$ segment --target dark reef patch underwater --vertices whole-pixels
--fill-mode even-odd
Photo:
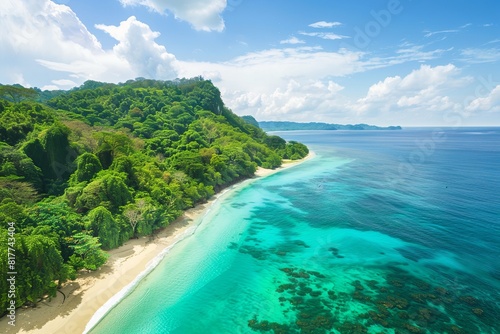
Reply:
[[[255,331],[279,333],[328,333],[332,330],[342,333],[368,333],[368,329],[373,329],[377,333],[385,333],[384,328],[394,330],[394,333],[478,333],[483,329],[495,327],[500,316],[500,310],[493,301],[481,300],[471,295],[461,295],[442,286],[434,286],[408,273],[404,270],[396,266],[380,268],[381,275],[377,279],[351,281],[352,288],[348,292],[335,290],[335,275],[325,275],[319,272],[289,267],[279,268],[287,276],[276,279],[279,305],[284,314],[291,314],[292,322],[280,323],[258,318],[257,314],[248,321],[248,326]]]
[[[500,325],[500,299],[494,286],[484,282],[475,286],[478,276],[448,267],[457,263],[455,254],[434,262],[435,254],[457,251],[456,246],[462,240],[455,240],[450,246],[448,237],[443,233],[455,233],[442,225],[440,231],[426,231],[433,224],[457,218],[446,214],[447,207],[440,207],[440,202],[431,201],[444,194],[419,194],[419,189],[409,189],[408,181],[400,187],[410,192],[388,188],[380,183],[380,176],[372,179],[373,171],[361,165],[353,166],[363,160],[359,159],[338,172],[288,184],[269,185],[268,189],[290,200],[288,205],[268,203],[253,211],[253,222],[248,229],[253,238],[247,238],[239,250],[259,260],[276,261],[290,265],[278,269],[286,275],[275,275],[277,305],[290,321],[282,323],[260,317],[258,311],[248,322],[248,326],[256,332],[296,333],[496,333]],[[259,247],[261,243],[255,233],[257,226],[275,226],[282,236],[300,237],[299,229],[300,222],[305,222],[310,228],[323,229],[329,233],[333,224],[338,228],[353,228],[359,231],[377,231],[413,243],[393,248],[400,254],[400,259],[392,262],[383,260],[386,253],[381,251],[368,257],[365,263],[359,262],[359,272],[350,267],[354,264],[335,260],[345,258],[341,247],[330,243],[324,238],[317,258],[328,264],[325,271],[308,271],[307,267],[295,266],[282,258],[300,252],[298,244],[306,245],[305,241],[291,240],[267,248]],[[469,219],[489,221],[478,213],[468,212]],[[425,269],[430,270],[422,279],[418,273]],[[464,233],[474,221],[469,221],[464,226]],[[387,222],[387,218],[399,214],[397,219]],[[498,244],[489,251],[498,254]],[[328,189],[332,190],[329,198],[323,195]],[[472,197],[469,205],[477,204]],[[336,288],[337,281],[344,287]],[[496,234],[495,240],[499,241],[500,235]],[[458,199],[464,195],[455,193]],[[490,219],[488,226],[496,221]],[[495,279],[493,271],[488,274]],[[491,232],[498,231],[497,225]],[[341,244],[347,241],[339,238]],[[471,251],[464,248],[459,251]]]
[[[465,286],[458,274],[449,279],[443,272],[442,285],[434,284],[422,279],[406,270],[407,262],[395,262],[378,266],[373,264],[366,268],[357,270],[341,263],[333,264],[335,259],[343,259],[340,248],[324,245],[320,248],[323,254],[315,254],[326,262],[331,261],[330,269],[322,272],[294,266],[279,268],[273,280],[276,294],[275,311],[279,309],[290,321],[282,323],[260,317],[258,313],[248,320],[248,327],[255,331],[265,333],[353,333],[458,333],[468,334],[473,333],[496,333],[495,328],[499,326],[500,310],[497,300],[484,297],[472,287]],[[280,212],[275,208],[267,210],[263,209],[253,213],[266,220],[255,219],[253,224],[248,227],[247,236],[239,249],[235,243],[230,247],[261,261],[269,261],[268,267],[273,267],[275,263],[288,264],[286,257],[301,252],[302,248],[311,248],[304,241],[296,239],[282,242],[270,247],[261,247],[262,241],[256,236],[258,233],[267,234],[263,225],[276,226],[283,229],[281,234],[297,236],[288,231],[292,214],[283,220],[275,217],[285,217],[284,213],[271,217],[266,217],[265,212]],[[420,257],[402,254],[403,258],[415,259]],[[336,281],[345,287],[336,289]],[[386,255],[383,251],[376,255]],[[412,251],[405,250],[409,255]]]
[[[462,129],[444,130],[445,136],[424,159],[408,168],[402,168],[419,148],[419,143],[432,138],[433,129],[405,129],[400,131],[355,132],[341,131],[278,133],[288,139],[306,143],[317,154],[315,158],[239,189],[215,205],[193,236],[176,246],[158,267],[105,317],[92,333],[122,333],[132,328],[144,333],[198,334],[241,333],[353,333],[500,334],[500,222],[500,200],[497,187],[500,182],[500,129],[475,129],[472,136]]]

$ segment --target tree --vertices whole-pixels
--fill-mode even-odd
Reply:
[[[16,181],[24,181],[29,183],[38,190],[42,190],[42,175],[41,171],[25,153],[7,144],[0,143],[0,177],[16,176],[20,178]]]
[[[75,168],[74,161],[77,157],[77,153],[74,147],[70,143],[68,137],[70,132],[68,128],[61,124],[55,124],[41,132],[38,137],[31,140],[25,143],[22,148],[28,157],[30,157],[34,164],[41,169],[43,176],[45,185],[44,190],[48,190],[51,183],[56,180],[63,182],[67,180]]]
[[[50,172],[46,171],[48,177],[52,179],[58,179],[67,180],[75,168],[74,161],[77,156],[75,149],[70,145],[68,137],[69,137],[70,131],[67,127],[62,124],[53,124],[41,138],[41,143],[44,148],[46,154],[45,159],[48,160],[50,167]]]
[[[29,225],[29,216],[27,213],[25,208],[12,200],[4,199],[0,204],[0,226],[6,228],[8,223],[15,222],[17,226],[23,228]]]
[[[81,232],[74,235],[73,236],[74,245],[72,246],[75,254],[72,255],[70,259],[70,264],[74,264],[75,270],[78,270],[84,268],[90,270],[96,270],[102,266],[106,262],[109,255],[100,249],[101,245],[98,237],[94,237],[88,234]]]
[[[98,206],[89,212],[86,225],[88,230],[91,230],[94,237],[98,237],[104,249],[110,249],[118,247],[120,244],[119,242],[120,238],[119,234],[120,232],[119,228],[110,211],[102,206]]]
[[[31,102],[11,103],[0,100],[0,140],[11,145],[16,145],[27,137],[29,133],[35,129],[35,125],[49,125],[53,123],[54,117],[48,108],[40,104]]]
[[[109,169],[126,175],[125,181],[126,185],[130,187],[137,188],[139,183],[134,166],[133,160],[128,156],[120,156],[115,159]],[[145,157],[139,157],[143,159]]]
[[[57,285],[55,281],[61,278],[61,272],[63,269],[63,260],[58,249],[56,241],[50,236],[35,234],[26,235],[24,234],[16,234],[15,243],[10,241],[7,229],[0,228],[0,244],[7,245],[14,249],[15,257],[15,270],[19,273],[23,273],[16,276],[16,308],[27,302],[31,302],[34,306],[44,294],[54,295],[56,291]],[[0,274],[0,287],[1,291],[8,292],[8,270],[3,270]],[[8,254],[7,247],[2,247],[0,250],[0,263],[2,268],[8,268]],[[0,294],[0,312],[5,311],[10,300],[7,296],[7,292]]]
[[[203,179],[204,168],[201,157],[198,152],[186,151],[182,151],[171,158],[173,167],[184,172],[191,177],[199,180]]]
[[[96,136],[98,143],[97,155],[99,158],[103,167],[104,168],[108,168],[112,163],[115,158],[120,155],[129,155],[132,151],[133,145],[131,139],[126,135],[122,133],[114,132],[98,132]]]
[[[309,152],[308,148],[304,144],[296,142],[297,141],[291,141],[287,143],[286,144],[285,149],[281,151],[282,153],[283,158],[288,159],[295,160],[300,159],[306,157]]]
[[[77,183],[90,181],[98,172],[102,170],[102,166],[98,158],[93,154],[88,152],[79,156],[76,161],[77,163],[77,168],[71,178],[71,183],[75,184]]]
[[[36,304],[38,298],[48,291],[52,294],[55,294],[55,288],[54,281],[59,279],[61,270],[63,265],[63,260],[57,245],[56,241],[46,236],[36,234],[25,237],[25,255],[29,260],[29,268],[25,268],[31,287],[27,297],[29,301]]]
[[[124,182],[122,174],[109,171],[102,171],[98,176],[83,189],[81,194],[77,197],[75,206],[79,211],[84,212],[91,210],[102,205],[112,212],[116,213],[120,207],[132,200],[132,196],[128,188]]]
[[[136,231],[137,224],[142,220],[142,213],[138,208],[134,207],[129,207],[124,210],[123,215],[129,223],[132,229],[134,239],[135,238],[137,238]]]
[[[259,128],[259,126],[258,122],[254,117],[250,115],[245,115],[247,116],[242,116],[242,119],[248,123],[258,128]]]
[[[268,136],[265,140],[265,142],[268,146],[274,150],[283,149],[284,149],[286,145],[286,141],[282,138],[278,136],[272,135],[273,136]]]
[[[36,190],[30,183],[19,181],[14,178],[10,178],[0,177],[0,202],[6,198],[10,198],[18,204],[29,204],[33,203],[38,199],[38,195]]]
[[[70,247],[71,243],[70,240],[73,234],[81,232],[84,226],[82,217],[71,209],[66,202],[54,200],[46,199],[27,209],[31,221],[36,223],[37,228],[47,227],[49,232],[57,234],[58,242],[62,257],[66,262],[73,253],[73,249]]]
[[[30,99],[34,99],[38,96],[38,92],[36,90],[29,88],[25,88],[19,85],[0,85],[0,97],[15,103],[18,103],[24,100]]]

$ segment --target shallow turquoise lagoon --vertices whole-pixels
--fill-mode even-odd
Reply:
[[[500,326],[500,200],[497,188],[500,184],[500,128],[470,129],[413,129],[398,131],[323,131],[278,133],[287,139],[303,141],[316,153],[316,157],[297,166],[240,187],[215,203],[194,234],[176,245],[158,266],[125,298],[103,318],[91,333],[402,333],[498,333]]]

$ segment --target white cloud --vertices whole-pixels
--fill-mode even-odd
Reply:
[[[309,117],[320,119],[324,115],[339,109],[343,98],[339,94],[345,89],[331,78],[344,76],[363,71],[365,65],[360,58],[364,55],[359,52],[327,52],[318,47],[298,47],[294,48],[273,49],[250,53],[227,62],[217,63],[180,62],[180,77],[191,77],[206,71],[218,73],[220,80],[217,84],[221,91],[225,102],[229,107],[239,114],[251,114],[262,120],[282,118],[298,120]]]
[[[286,84],[273,90],[259,94],[252,92],[234,92],[228,95],[233,107],[241,113],[253,114],[258,120],[272,120],[283,119],[299,121],[321,121],[326,113],[332,114],[334,109],[341,105],[340,101],[341,97],[338,93],[345,88],[332,81],[310,80],[306,80],[298,81],[291,78]]]
[[[347,38],[351,38],[348,36],[346,36],[333,33],[315,32],[299,32],[299,34],[306,36],[314,37],[318,37],[327,40],[338,40]]]
[[[303,44],[306,42],[302,40],[301,40],[294,36],[290,38],[289,39],[280,41],[280,44]]]
[[[161,34],[152,31],[148,25],[139,21],[133,16],[124,21],[122,21],[119,26],[114,26],[96,25],[97,28],[106,32],[119,42],[118,44],[113,47],[113,53],[118,57],[127,61],[139,76],[158,79],[172,79],[176,77],[175,65],[176,61],[175,56],[167,52],[164,46],[157,44],[154,40]]]
[[[415,70],[401,80],[401,88],[408,90],[416,90],[435,89],[445,84],[450,85],[450,81],[460,73],[460,70],[455,66],[451,64],[447,64],[449,65],[432,67],[428,65],[423,65],[417,70]]]
[[[439,34],[457,33],[461,31],[457,29],[447,29],[449,30],[445,30],[430,32],[428,30],[424,36],[428,38],[429,37]]]
[[[383,58],[370,57],[368,53],[343,49],[336,52],[326,51],[320,47],[299,47],[301,40],[293,36],[282,42],[286,47],[251,52],[224,62],[208,62],[180,61],[163,46],[156,42],[159,34],[133,16],[116,25],[96,25],[117,41],[112,49],[104,49],[95,36],[91,34],[69,7],[56,4],[48,0],[7,0],[0,8],[0,32],[0,47],[4,51],[0,65],[0,82],[42,86],[48,89],[69,88],[89,79],[110,82],[122,82],[138,76],[166,80],[178,77],[191,77],[201,75],[213,81],[221,90],[225,103],[237,113],[254,115],[260,120],[283,119],[300,121],[355,122],[372,122],[380,124],[380,114],[384,115],[383,121],[395,123],[401,120],[411,124],[416,112],[427,116],[449,110],[458,111],[465,109],[472,111],[498,110],[500,88],[496,87],[490,94],[477,98],[470,103],[455,103],[462,98],[454,91],[471,82],[471,78],[463,76],[455,65],[435,66],[423,65],[406,75],[393,75],[379,81],[363,92],[357,90],[364,84],[358,73],[400,64],[439,58],[451,49],[425,51],[423,46],[406,43],[393,55]],[[461,55],[477,59],[491,59],[485,56],[499,51],[485,52],[481,57],[475,49],[467,49]],[[337,35],[321,31],[307,36],[335,39]],[[377,72],[373,72],[363,77],[372,79]],[[195,2],[187,1],[186,6]],[[403,67],[391,67],[395,70]]]
[[[209,31],[223,31],[225,26],[224,21],[221,15],[227,5],[227,0],[119,0],[125,6],[129,6],[140,5],[145,6],[160,13],[164,13],[167,11],[173,13],[176,18],[180,20],[189,22],[196,30]]]
[[[339,22],[334,22],[318,21],[320,22],[316,22],[309,25],[309,27],[316,28],[331,28],[335,26],[339,26],[343,24]]]
[[[46,0],[23,0],[13,1],[9,0],[0,7],[0,31],[7,32],[0,35],[0,49],[10,51],[3,54],[4,61],[0,62],[0,83],[20,83],[27,86],[41,86],[66,89],[90,79],[100,81],[117,82],[140,76],[162,79],[176,78],[175,57],[167,52],[164,47],[154,41],[158,34],[154,32],[145,24],[132,17],[121,23],[118,27],[101,25],[97,27],[109,34],[119,42],[112,50],[104,50],[94,35],[92,35],[69,7]],[[48,82],[53,84],[46,86]]]
[[[97,51],[101,50],[101,46],[95,37],[86,28],[71,9],[64,5],[60,5],[48,0],[21,0],[17,1],[9,0],[5,0],[0,8],[0,13],[2,29],[4,33],[0,34],[0,41],[11,45],[18,51],[24,51],[29,50],[62,57],[75,50],[68,50],[64,47],[62,50],[46,48],[44,43],[50,38],[59,41],[63,41],[79,49],[83,48],[93,51]]]
[[[207,71],[220,73],[222,81],[221,88],[232,91],[253,91],[259,93],[272,91],[279,87],[284,87],[291,78],[299,82],[312,78],[318,79],[329,77],[344,76],[364,70],[364,64],[361,60],[363,53],[346,51],[338,52],[327,52],[318,47],[297,47],[295,48],[271,49],[255,52],[251,52],[227,62],[218,63],[198,62],[185,62],[179,61],[180,77],[191,77]]]
[[[62,89],[57,85],[46,85],[42,87],[41,86],[41,90],[57,90]]]
[[[450,97],[446,95],[450,90],[465,85],[473,80],[468,77],[459,77],[460,70],[452,64],[449,65],[432,67],[428,65],[423,65],[418,69],[413,71],[405,77],[396,76],[392,77],[388,77],[370,87],[365,97],[358,99],[356,103],[352,105],[352,109],[359,114],[376,113],[380,111],[394,111],[408,109],[416,109],[428,112],[433,111],[455,110],[461,107],[456,103],[454,103]]]
[[[86,80],[91,80],[113,82],[125,81],[140,75],[130,66],[125,59],[120,59],[110,52],[105,54],[92,56],[92,54],[87,57],[78,57],[78,55],[61,61],[54,61],[42,59],[37,59],[36,62],[45,68],[53,71],[66,73],[69,77],[77,79],[74,81],[80,83]],[[50,71],[46,73],[51,76],[57,75]]]
[[[390,65],[395,65],[409,62],[414,61],[422,62],[438,58],[442,56],[445,53],[453,50],[453,48],[447,49],[438,49],[427,51],[423,51],[423,46],[413,45],[415,46],[405,46],[405,48],[397,50],[395,55],[381,58],[379,57],[375,57],[371,58],[371,61],[373,68],[386,67]]]
[[[428,38],[429,37],[439,34],[440,34],[459,33],[460,31],[465,29],[472,25],[471,23],[467,23],[455,29],[449,29],[437,31],[432,31],[434,32],[428,31],[423,31],[427,33],[424,36]]]
[[[8,0],[3,2],[0,8],[0,47],[3,51],[3,60],[0,66],[1,79],[5,82],[16,82],[22,72],[25,76],[23,84],[30,85],[33,77],[43,77],[43,70],[34,59],[48,59],[59,62],[74,58],[89,58],[103,54],[102,47],[95,37],[86,28],[71,9],[64,5],[59,5],[47,0],[22,0],[16,1]]]
[[[479,97],[470,102],[465,111],[474,112],[482,111],[499,112],[500,110],[500,85],[497,85],[487,96],[483,97]]]
[[[61,79],[59,80],[52,80],[52,84],[53,83],[59,87],[66,87],[70,88],[75,86],[77,85],[74,81],[66,79]]]
[[[462,60],[466,62],[474,64],[479,63],[484,63],[495,62],[500,61],[500,49],[496,48],[485,49],[481,49],[469,48],[470,49],[465,49],[461,51]]]

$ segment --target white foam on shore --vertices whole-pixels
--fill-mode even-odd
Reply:
[[[85,327],[83,334],[90,332],[108,313],[134,290],[142,280],[156,268],[175,245],[189,237],[194,235],[199,226],[205,221],[205,219],[212,210],[213,206],[216,204],[230,192],[248,184],[250,182],[243,182],[224,190],[216,196],[208,208],[205,209],[203,215],[195,219],[198,221],[191,227],[187,229],[181,234],[177,238],[174,243],[168,246],[149,262],[145,270],[140,273],[135,279],[123,288],[96,311]],[[253,181],[251,179],[245,181]]]
[[[150,273],[154,270],[175,245],[186,238],[194,234],[196,228],[193,226],[185,231],[178,240],[164,249],[154,258],[149,262],[145,270],[138,275],[135,279],[116,294],[97,310],[87,324],[83,333],[86,334],[91,330],[120,302],[135,289],[138,284]]]

